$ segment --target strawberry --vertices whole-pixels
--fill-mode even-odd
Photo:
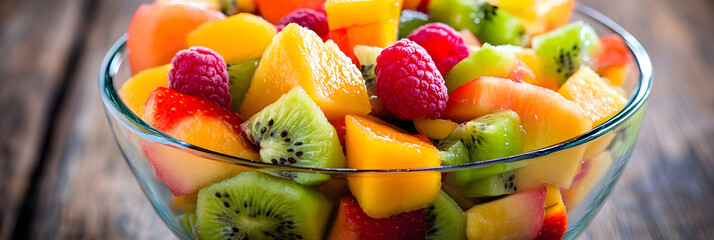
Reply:
[[[567,228],[567,215],[565,209],[562,204],[558,205],[552,206],[546,209],[543,226],[540,235],[535,239],[539,240],[562,239],[564,235]]]
[[[364,213],[355,199],[351,198],[342,198],[339,207],[335,223],[334,223],[330,239],[368,239],[381,240],[404,239],[425,239],[426,227],[425,211],[422,209],[409,212],[404,212],[388,218],[377,219],[369,217]]]

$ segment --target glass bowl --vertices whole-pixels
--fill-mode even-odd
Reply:
[[[151,166],[142,149],[142,144],[150,144],[175,158],[192,158],[198,161],[218,161],[241,165],[247,168],[283,172],[316,172],[328,174],[337,181],[369,173],[374,177],[394,177],[411,172],[438,172],[446,174],[487,167],[495,164],[517,162],[527,164],[537,161],[565,161],[577,157],[576,161],[583,161],[581,170],[568,190],[562,190],[567,208],[568,227],[564,239],[573,239],[579,235],[598,211],[611,191],[631,155],[641,124],[651,87],[652,71],[650,59],[641,44],[629,33],[613,21],[596,11],[581,4],[577,4],[571,19],[585,21],[594,27],[600,36],[616,33],[624,39],[635,60],[628,78],[622,86],[629,97],[629,101],[623,109],[606,122],[579,136],[549,147],[505,158],[473,163],[420,169],[382,170],[326,169],[282,166],[246,160],[218,153],[189,144],[162,133],[146,123],[129,110],[119,97],[117,90],[132,75],[126,60],[126,35],[122,36],[111,48],[105,56],[99,75],[99,86],[108,119],[119,147],[126,161],[139,183],[143,191],[159,215],[175,235],[182,239],[194,239],[194,234],[184,227],[184,210],[172,203],[174,197],[166,186],[155,179]]]

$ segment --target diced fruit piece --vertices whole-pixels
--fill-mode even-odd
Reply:
[[[259,10],[261,16],[271,23],[274,24],[278,24],[281,19],[286,15],[295,10],[301,8],[308,8],[318,10],[323,10],[325,0],[254,0],[256,8]],[[239,4],[243,0],[239,0]]]
[[[440,191],[435,200],[425,209],[426,215],[426,239],[431,240],[459,240],[466,239],[465,231],[466,217],[463,211],[449,195],[442,191]]]
[[[425,211],[421,209],[409,212],[405,212],[386,218],[376,219],[366,214],[360,207],[357,201],[351,198],[344,198],[340,201],[340,205],[330,235],[328,239],[335,240],[368,239],[381,240],[404,239],[425,239],[426,227]]]
[[[458,122],[468,120],[504,109],[510,109],[517,113],[520,118],[524,133],[523,150],[526,152],[553,145],[575,137],[586,132],[592,128],[592,122],[577,105],[567,100],[557,93],[547,89],[523,83],[518,83],[505,79],[483,77],[465,84],[451,94],[444,116]],[[576,147],[557,154],[543,156],[547,159],[536,159],[525,162],[529,165],[516,170],[518,189],[526,189],[546,183],[568,188],[579,167],[583,152],[582,147]]]
[[[474,33],[478,33],[480,30],[480,25],[476,23],[479,22],[478,16],[479,8],[479,1],[475,0],[431,0],[428,5],[428,9],[432,17],[432,21],[444,23],[456,29],[467,29]]]
[[[515,178],[517,177],[512,171],[509,171],[498,174],[489,176],[485,178],[473,181],[467,184],[463,189],[463,195],[467,197],[474,198],[483,197],[500,196],[513,193],[517,191],[517,188],[515,184]]]
[[[131,66],[132,73],[135,74],[143,70],[169,63],[176,53],[180,50],[188,48],[188,44],[186,41],[186,36],[197,27],[202,24],[208,22],[223,19],[225,15],[214,10],[183,4],[174,4],[154,3],[141,5],[134,14],[128,28],[127,48],[129,52],[129,62]]]
[[[571,210],[575,209],[588,194],[589,194],[602,178],[612,164],[613,160],[611,155],[612,153],[608,151],[603,152],[595,158],[584,163],[581,173],[578,174],[579,179],[577,179],[569,189],[563,189],[562,194],[563,200],[566,208]]]
[[[632,61],[632,56],[627,46],[621,37],[615,34],[601,37],[600,40],[602,51],[599,53],[596,66],[599,68],[617,65],[620,65],[628,63]]]
[[[400,38],[406,38],[411,32],[425,24],[429,23],[429,16],[425,13],[418,11],[405,9],[401,12],[399,21],[398,36]]]
[[[439,145],[439,149],[444,149],[443,142],[456,141],[461,141],[469,152],[469,162],[477,162],[506,157],[522,153],[523,149],[523,136],[519,117],[514,111],[507,110],[486,115],[468,122],[463,123],[458,127]],[[514,163],[500,164],[484,168],[461,171],[451,173],[447,183],[452,184],[463,190],[463,195],[469,197],[496,196],[515,192],[516,188],[512,171],[521,165]]]
[[[481,18],[479,24],[479,32],[476,32],[476,35],[481,42],[488,43],[495,45],[502,45],[507,44],[519,46],[524,46],[528,44],[528,36],[523,22],[520,18],[516,17],[494,5],[487,3],[483,3],[480,8]]]
[[[377,80],[375,87],[379,98],[389,110],[399,118],[405,120],[422,119],[435,119],[440,117],[448,97],[447,91],[442,77],[426,50],[414,42],[408,39],[403,39],[381,51],[375,69]]]
[[[353,54],[353,50],[356,45],[362,45],[379,47],[383,48],[388,46],[395,42],[396,38],[400,11],[400,1],[396,0],[328,0],[325,5],[330,31],[330,37],[340,48],[344,53],[352,59],[355,65],[357,60]]]
[[[174,209],[178,210],[182,212],[195,212],[198,193],[197,192],[195,193],[188,194],[177,196],[173,196],[171,200],[171,208]]]
[[[435,119],[431,120],[427,119],[414,119],[414,126],[418,132],[424,134],[428,137],[432,139],[443,139],[447,137],[459,124],[447,119]]]
[[[539,234],[543,224],[545,199],[546,191],[545,187],[542,187],[516,193],[488,203],[477,205],[466,211],[467,219],[467,235],[469,239],[533,239]]]
[[[609,80],[610,84],[617,86],[622,86],[628,77],[631,68],[630,64],[620,64],[622,65],[617,65],[605,67],[598,69],[597,72],[599,75]]]
[[[260,59],[252,59],[240,63],[228,65],[227,70],[229,76],[230,88],[230,92],[232,100],[232,107],[234,112],[237,112],[239,109],[247,91],[250,86],[251,79],[255,72],[260,61]]]
[[[598,126],[610,118],[626,105],[627,100],[622,94],[615,90],[602,80],[599,75],[587,67],[582,68],[567,80],[558,91],[562,96],[579,106],[583,111],[593,122],[593,127]]]
[[[235,0],[237,3],[238,11],[241,12],[255,13],[257,9],[257,7],[255,1],[256,0]]]
[[[410,10],[414,10],[418,8],[421,3],[422,0],[403,0],[403,1],[402,5],[403,9]]]
[[[567,229],[567,212],[560,192],[560,188],[556,186],[547,186],[545,215],[542,230],[536,240],[557,240],[562,239]]]
[[[575,0],[492,0],[488,0],[493,4],[498,6],[518,17],[522,18],[525,22],[527,32],[532,35],[537,35],[542,33],[565,25],[569,20],[574,4]]]
[[[334,120],[344,118],[346,114],[367,115],[371,109],[365,85],[358,70],[340,50],[330,41],[324,43],[314,32],[294,24],[288,24],[274,39],[266,50],[256,71],[243,101],[239,112],[242,117],[247,118],[259,111],[264,107],[274,102],[282,95],[298,85],[302,87],[320,108],[328,119]]]
[[[382,170],[435,167],[440,165],[439,151],[433,146],[407,134],[400,133],[395,130],[360,117],[348,115],[346,121],[347,166],[351,168],[360,169]],[[367,215],[374,218],[383,218],[393,216],[398,213],[411,211],[423,208],[433,201],[439,191],[441,175],[437,172],[406,172],[402,173],[368,173],[358,174],[347,178],[350,189]]]
[[[460,34],[446,24],[440,23],[429,23],[417,29],[410,34],[408,38],[423,47],[429,54],[433,60],[442,76],[446,75],[457,63],[469,55],[468,48],[465,43]]]
[[[438,142],[438,144],[440,151],[440,158],[442,162],[441,166],[460,164],[466,163],[470,162],[470,158],[468,150],[460,139],[445,139]]]
[[[541,35],[534,37],[532,43],[533,48],[536,52],[540,64],[543,81],[552,81],[555,85],[560,86],[573,74],[583,66],[592,66],[594,58],[599,50],[600,46],[598,36],[594,29],[586,23],[578,21]]]
[[[298,184],[290,180],[273,177],[256,171],[242,173],[234,177],[212,185],[199,191],[198,199],[196,228],[200,235],[201,239],[209,240],[216,239],[322,239],[326,226],[331,214],[332,204],[316,190]]]
[[[410,134],[415,137],[416,137],[422,141],[426,143],[431,144],[431,141],[426,135],[422,134]]]
[[[357,25],[365,25],[377,22],[391,22],[395,25],[392,30],[396,31],[396,27],[398,22],[401,9],[401,0],[327,0],[325,3],[325,10],[328,19],[330,30],[348,28]]]
[[[326,14],[323,12],[307,8],[301,8],[294,11],[282,18],[276,27],[279,31],[290,23],[295,23],[301,26],[309,29],[315,32],[319,36],[321,37],[323,41],[327,41],[328,37],[329,29]]]
[[[315,104],[301,87],[297,86],[275,102],[253,116],[241,126],[252,143],[260,146],[260,158],[264,162],[282,165],[293,165],[307,167],[332,168],[340,168],[345,166],[345,160],[338,136],[334,129]],[[282,172],[278,174],[293,179],[301,184],[310,185],[316,185],[328,179],[329,175],[310,173],[296,173]]]
[[[237,1],[238,2],[240,0],[213,0],[218,2],[220,6],[220,9],[225,15],[230,16],[235,14],[239,12],[238,5]]]
[[[344,150],[345,142],[345,131],[346,133],[345,120],[343,119],[341,119],[334,122],[330,122],[336,130],[336,134],[337,134],[341,144],[343,147]]]
[[[232,108],[229,77],[226,68],[226,63],[220,55],[212,50],[204,47],[192,47],[188,49],[179,51],[172,60],[173,68],[169,71],[168,78],[168,84],[169,88],[182,93],[202,98],[210,101],[226,109],[231,110]]]
[[[187,41],[190,46],[203,46],[211,49],[217,52],[223,57],[227,64],[235,64],[249,60],[260,58],[268,45],[272,42],[273,37],[276,33],[276,29],[273,25],[259,17],[248,13],[240,13],[224,19],[205,24],[199,27],[188,35]]]
[[[501,50],[508,51],[514,53],[517,58],[531,70],[534,74],[535,78],[530,78],[524,79],[525,82],[534,85],[550,89],[550,90],[557,91],[560,86],[555,82],[553,80],[543,76],[541,72],[540,62],[538,60],[536,52],[531,48],[525,48],[517,46],[507,45],[498,46]]]
[[[479,77],[486,76],[492,77],[507,78],[517,82],[533,82],[536,76],[531,69],[517,58],[515,54],[502,46],[493,46],[489,44],[484,44],[478,51],[456,64],[452,70],[445,76],[445,80],[446,86],[451,93],[462,85]]]
[[[162,66],[148,69],[141,72],[131,77],[130,79],[123,83],[121,88],[119,91],[119,95],[127,107],[137,116],[141,117],[143,113],[144,105],[149,97],[149,96],[154,89],[158,87],[168,87],[168,83],[167,76],[172,67],[171,63]]]
[[[363,79],[365,82],[366,87],[368,91],[374,91],[374,86],[376,82],[376,78],[375,69],[377,62],[376,60],[383,48],[362,45],[358,45],[354,47],[354,51],[355,55],[358,60]]]
[[[167,88],[159,87],[152,92],[146,103],[142,119],[160,131],[187,143],[209,150],[246,159],[254,160],[259,159],[258,155],[244,138],[239,126],[240,120],[236,115],[211,102],[204,99],[183,94]],[[242,167],[227,163],[205,159],[191,153],[185,149],[178,149],[145,140],[140,143],[145,154],[151,165],[158,180],[166,184],[169,189],[176,195],[182,195],[195,192],[208,185],[247,170]]]

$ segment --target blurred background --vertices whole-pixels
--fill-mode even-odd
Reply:
[[[111,44],[125,32],[133,12],[144,0],[1,0],[0,5],[0,239],[175,239],[161,221],[143,194],[119,152],[104,114],[97,85],[100,63]],[[649,53],[654,66],[654,86],[640,138],[630,161],[610,198],[580,239],[714,239],[714,97],[714,43],[714,2],[709,0],[579,0],[617,21],[639,39]]]

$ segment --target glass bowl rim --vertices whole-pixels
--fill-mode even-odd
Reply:
[[[119,123],[142,138],[176,148],[189,149],[196,155],[210,159],[253,168],[271,169],[281,171],[308,172],[330,174],[345,174],[363,172],[376,173],[429,171],[446,172],[479,168],[499,163],[505,163],[537,158],[575,147],[591,141],[612,131],[629,119],[643,107],[650,94],[652,82],[652,67],[650,58],[644,48],[635,37],[618,24],[604,15],[581,3],[576,3],[574,11],[598,23],[622,37],[634,57],[640,77],[634,89],[631,97],[623,109],[605,122],[583,134],[554,145],[524,153],[503,158],[493,159],[485,161],[425,168],[393,169],[388,170],[380,169],[323,168],[277,165],[244,159],[220,153],[199,147],[174,138],[156,129],[134,114],[123,102],[114,86],[114,77],[123,61],[127,38],[127,34],[123,34],[112,46],[105,56],[101,65],[99,77],[99,86],[102,100],[108,118],[115,117]]]

